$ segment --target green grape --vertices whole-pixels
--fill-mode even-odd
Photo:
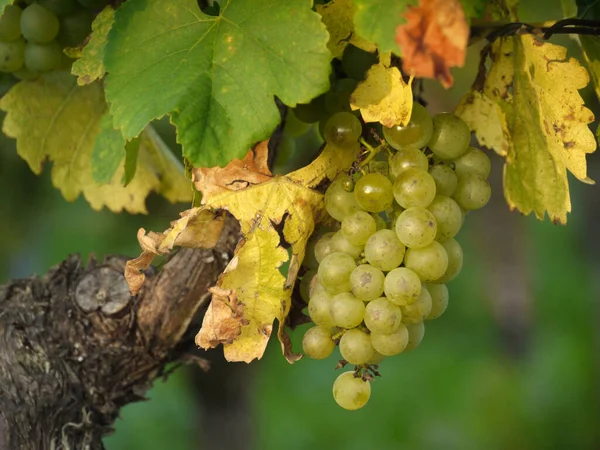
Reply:
[[[77,7],[77,0],[38,0],[39,4],[53,13],[57,16],[60,17],[66,16],[73,13]]]
[[[330,247],[333,252],[345,253],[355,259],[359,257],[363,251],[364,246],[358,246],[354,245],[343,235],[341,231],[337,231],[333,236],[330,241]]]
[[[383,134],[387,142],[394,148],[399,150],[407,146],[412,146],[418,148],[422,148],[426,146],[432,136],[433,128],[433,122],[431,117],[424,106],[414,102],[410,122],[405,126],[397,125],[390,128],[383,126]]]
[[[463,252],[461,247],[459,243],[454,239],[450,239],[442,243],[442,245],[446,251],[448,258],[448,267],[446,271],[443,276],[436,280],[435,279],[436,283],[446,283],[454,279],[461,272],[463,263]]]
[[[29,69],[25,66],[24,66],[19,70],[17,71],[12,73],[14,76],[22,80],[26,80],[29,81],[37,79],[41,74],[39,72]]]
[[[299,288],[299,292],[302,299],[308,304],[310,300],[310,296],[311,284],[313,279],[317,273],[317,269],[311,269],[304,274],[300,282]]]
[[[287,174],[295,169],[295,157],[297,153],[296,150],[296,143],[294,139],[288,135],[284,134],[279,144],[273,166],[273,173],[277,175]]]
[[[362,211],[358,211],[350,215],[346,216],[342,222],[341,228],[341,232],[348,241],[354,245],[359,246],[363,246],[371,235],[376,232],[377,225],[375,220],[369,213]]]
[[[325,257],[321,262],[318,270],[319,280],[326,290],[332,294],[350,291],[350,275],[356,266],[354,258],[344,253],[334,252]]]
[[[458,178],[454,170],[447,166],[439,164],[433,166],[429,169],[429,173],[434,180],[436,187],[436,193],[442,195],[448,196],[449,197],[453,195],[458,184]]]
[[[316,243],[320,240],[322,236],[322,232],[315,231],[308,240],[306,245],[305,252],[305,256],[302,262],[302,266],[310,269],[318,269],[319,262],[316,258],[315,251]]]
[[[333,115],[339,112],[344,111],[351,113],[350,102],[350,97],[357,85],[357,81],[351,78],[344,78],[337,81],[332,87],[330,91],[325,94],[325,108],[328,113]]]
[[[57,41],[64,47],[75,47],[82,43],[91,32],[91,25],[95,15],[90,11],[80,7],[79,7],[71,14],[59,18],[60,27]]]
[[[408,330],[404,324],[400,324],[398,328],[395,332],[389,334],[375,333],[371,333],[371,343],[374,349],[379,353],[385,356],[392,356],[401,353],[405,348],[408,342]]]
[[[57,42],[54,41],[48,44],[39,44],[31,42],[28,42],[25,48],[25,64],[28,69],[41,72],[48,72],[57,68],[60,64],[62,60],[62,50],[60,46]]]
[[[59,21],[55,14],[38,4],[32,4],[24,9],[21,15],[21,32],[24,38],[30,43],[44,44],[52,41],[57,36],[59,29]]]
[[[354,190],[354,196],[357,203],[362,209],[371,212],[380,212],[385,210],[391,206],[394,200],[392,185],[389,179],[383,175],[376,173],[368,173],[360,178],[356,183]]]
[[[383,271],[389,271],[397,267],[402,263],[406,249],[397,237],[396,233],[391,230],[384,229],[376,232],[370,237],[365,246],[365,258],[371,265]]]
[[[405,305],[401,306],[402,314],[402,322],[407,325],[412,325],[423,321],[430,313],[432,309],[432,298],[426,286],[422,286],[420,294],[416,302],[410,305]]]
[[[432,299],[432,307],[430,313],[424,318],[427,320],[431,320],[435,319],[439,317],[444,313],[447,308],[449,299],[449,293],[446,284],[431,284],[432,283],[425,285],[430,294]]]
[[[365,364],[373,355],[374,350],[371,344],[370,336],[366,333],[356,328],[346,331],[341,338],[339,344],[339,348],[342,358],[346,360],[349,364],[360,365]]]
[[[400,326],[402,319],[402,313],[400,307],[392,303],[384,297],[381,297],[370,302],[366,305],[364,319],[365,324],[370,331],[375,333],[388,334],[395,332]]]
[[[81,6],[82,6],[86,8],[95,10],[103,8],[108,2],[108,0],[77,0]]]
[[[438,241],[434,241],[426,247],[417,249],[408,249],[404,262],[406,267],[413,270],[419,277],[423,281],[434,281],[441,277],[447,269],[448,265],[448,256],[443,246]]]
[[[458,185],[453,197],[461,208],[468,210],[476,210],[481,208],[489,202],[491,195],[491,187],[487,181],[479,176],[471,174],[466,174],[466,175],[459,177]]]
[[[323,131],[323,138],[328,143],[340,147],[345,147],[357,142],[362,132],[362,126],[358,118],[349,112],[342,111],[334,114],[325,123]]]
[[[441,113],[433,116],[433,132],[429,141],[428,146],[436,156],[443,160],[448,160],[457,158],[464,154],[468,147],[470,140],[470,131],[466,123],[452,113]]]
[[[294,113],[299,120],[306,123],[314,123],[318,122],[325,117],[326,113],[325,106],[325,95],[320,95],[307,104],[299,104],[293,109]]]
[[[429,162],[427,156],[418,148],[410,146],[406,146],[395,153],[391,160],[389,165],[390,173],[394,179],[398,177],[400,173],[409,168],[417,168],[426,171],[428,170]]]
[[[414,271],[405,267],[400,267],[391,271],[386,275],[384,283],[384,292],[388,300],[396,305],[402,305],[413,304],[418,298],[420,294],[422,285],[420,278]]]
[[[307,133],[310,128],[310,124],[300,121],[292,109],[288,109],[285,122],[284,129],[285,134],[291,137],[298,137]]]
[[[331,355],[335,347],[335,343],[333,340],[329,329],[319,326],[314,326],[306,331],[302,340],[302,348],[304,353],[310,358],[319,360],[324,359]]]
[[[9,42],[0,41],[0,72],[13,72],[17,71],[23,67],[25,47],[26,45],[24,39],[19,39]]]
[[[380,353],[375,350],[374,349],[372,357],[367,361],[367,364],[372,365],[377,365],[381,363],[385,358],[385,356],[380,354]]]
[[[435,197],[436,191],[435,181],[429,173],[423,170],[415,168],[408,168],[399,174],[394,183],[393,188],[393,194],[398,204],[404,208],[417,207],[427,207]]]
[[[473,147],[469,147],[463,155],[453,161],[456,174],[460,177],[464,176],[468,174],[477,175],[482,178],[486,179],[489,175],[491,170],[491,162],[488,156],[483,151],[478,148]]]
[[[346,292],[335,295],[332,299],[330,305],[330,312],[334,325],[342,328],[353,328],[359,325],[362,321],[364,316],[365,304],[351,293]]]
[[[377,62],[378,56],[374,53],[370,53],[358,48],[351,44],[346,46],[341,61],[342,67],[347,76],[358,81],[363,80],[368,69]]]
[[[344,409],[349,410],[356,410],[362,408],[369,400],[371,392],[370,382],[355,377],[354,371],[347,371],[338,376],[333,385],[333,397],[337,404]]]
[[[437,223],[437,232],[435,239],[440,242],[453,238],[457,234],[461,227],[463,222],[463,217],[462,212],[458,204],[451,198],[441,195],[437,195],[427,209],[433,214]]]
[[[350,279],[351,291],[356,297],[362,301],[367,302],[375,299],[382,295],[385,276],[381,270],[368,264],[362,264],[355,268],[351,274]]]
[[[406,347],[404,352],[407,352],[416,348],[420,345],[424,336],[425,331],[424,322],[419,322],[419,323],[407,326],[408,333],[409,335],[409,339]]]
[[[7,42],[17,40],[21,35],[21,30],[20,23],[22,11],[17,5],[7,5],[4,9],[4,11],[0,17],[0,41]]]
[[[327,293],[325,289],[320,282],[318,278],[318,274],[317,272],[317,276],[314,276],[310,284],[310,287],[309,294],[311,300],[315,295],[322,293]]]
[[[330,307],[332,299],[330,295],[325,292],[320,292],[312,296],[308,305],[308,313],[310,318],[316,325],[328,328],[335,326],[331,315]]]
[[[398,237],[403,244],[409,248],[421,248],[427,246],[435,239],[438,228],[436,219],[430,211],[424,208],[417,207],[413,207],[407,209],[399,215],[395,223],[395,230]]]
[[[325,192],[324,201],[325,207],[329,215],[341,223],[345,217],[361,209],[356,200],[353,192],[347,192],[343,187],[344,178],[340,177],[333,182]]]
[[[318,263],[321,263],[324,258],[331,253],[333,253],[331,246],[331,240],[335,233],[336,232],[329,232],[319,238],[314,247],[314,256]]]

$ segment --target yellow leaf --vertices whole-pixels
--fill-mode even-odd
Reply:
[[[334,58],[341,58],[346,46],[350,43],[368,52],[374,52],[377,48],[374,44],[356,35],[354,31],[354,5],[352,0],[333,0],[325,5],[316,5],[316,11],[322,16],[322,20],[325,24],[330,35],[327,45]]]
[[[565,224],[571,206],[567,176],[567,170],[580,180],[589,183],[593,183],[587,176],[586,155],[596,150],[595,138],[587,125],[595,120],[592,112],[586,108],[578,90],[589,84],[589,76],[585,69],[573,57],[565,61],[567,50],[563,47],[536,40],[533,36],[525,35],[502,39],[492,47],[491,56],[493,67],[484,83],[477,82],[473,89],[463,98],[457,112],[471,127],[482,144],[491,147],[506,158],[504,170],[504,182],[505,196],[511,209],[517,209],[527,215],[533,211],[541,220],[547,212],[551,220]]]
[[[409,122],[412,110],[413,99],[411,86],[412,82],[412,76],[409,82],[405,83],[399,70],[395,67],[388,67],[380,63],[371,67],[367,73],[365,80],[361,82],[351,96],[350,100],[353,111],[359,109],[365,122],[379,122],[388,128],[398,124],[405,125]]]
[[[92,32],[89,40],[83,48],[79,59],[72,64],[72,73],[78,76],[77,81],[79,85],[85,85],[103,77],[106,71],[103,64],[104,50],[107,41],[107,37],[114,20],[114,9],[108,5],[97,15],[92,24]]]
[[[135,177],[127,187],[122,186],[123,166],[116,171],[110,183],[101,185],[94,182],[92,175],[91,156],[95,141],[100,129],[100,120],[107,110],[102,88],[98,82],[82,87],[77,86],[75,78],[65,72],[56,72],[41,77],[35,81],[23,81],[14,86],[0,101],[0,108],[7,112],[3,127],[4,134],[17,139],[17,150],[20,156],[25,159],[34,173],[41,173],[44,162],[48,159],[53,162],[52,173],[52,182],[68,201],[74,201],[81,193],[94,209],[98,210],[105,206],[115,213],[125,210],[131,213],[146,213],[145,200],[150,191],[164,192],[171,201],[182,201],[191,197],[189,186],[185,181],[182,168],[178,168],[165,152],[159,152],[156,138],[145,133],[139,157],[139,167]]]

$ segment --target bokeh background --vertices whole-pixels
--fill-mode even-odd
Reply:
[[[179,368],[165,381],[157,380],[146,401],[126,407],[105,443],[107,450],[286,449],[461,449],[600,449],[600,188],[572,182],[573,212],[566,227],[509,212],[501,192],[502,160],[492,154],[494,198],[484,210],[470,215],[458,238],[465,251],[465,266],[460,278],[450,283],[450,304],[445,316],[427,325],[424,342],[416,351],[384,361],[381,377],[373,383],[372,397],[364,409],[354,412],[343,411],[332,401],[331,386],[336,377],[334,356],[325,361],[302,360],[291,366],[282,358],[277,341],[272,341],[263,359],[250,365],[221,363],[218,350],[207,356],[215,362],[209,374],[190,367]],[[161,230],[187,205],[170,205],[155,196],[148,200],[149,216],[131,216],[92,211],[82,199],[67,204],[51,185],[47,168],[42,177],[36,177],[16,154],[13,142],[0,136],[0,285],[8,279],[42,273],[71,253],[101,256],[111,253],[134,255],[138,252],[135,236],[138,228]],[[428,82],[424,88],[432,111],[452,110],[473,79],[477,49],[473,49],[467,68],[455,71],[456,86],[447,92]],[[535,21],[561,16],[558,2],[542,2],[521,13],[522,20]],[[589,156],[589,177],[600,181],[600,153]],[[600,109],[591,88],[583,92],[586,102],[600,118]],[[577,58],[577,46],[566,37],[555,41],[569,46]],[[292,334],[297,349],[306,326]]]

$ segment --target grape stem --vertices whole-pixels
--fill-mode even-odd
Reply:
[[[374,147],[369,144],[362,136],[359,141],[367,150],[368,152],[368,156],[358,165],[361,169],[370,163],[371,160],[378,154],[381,149],[382,146]]]

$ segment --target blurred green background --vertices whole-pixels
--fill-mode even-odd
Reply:
[[[425,339],[416,351],[386,360],[381,367],[382,377],[373,382],[371,399],[365,408],[352,413],[338,408],[331,395],[336,357],[323,361],[302,360],[290,366],[281,355],[278,342],[272,341],[263,359],[250,365],[221,363],[216,352],[213,370],[206,374],[197,369],[180,368],[165,382],[158,380],[148,395],[150,401],[130,405],[123,410],[114,434],[104,439],[107,450],[284,449],[476,449],[600,449],[600,193],[598,187],[572,183],[573,211],[565,228],[509,212],[501,192],[501,159],[493,158],[493,200],[484,210],[470,215],[458,238],[465,251],[465,267],[460,277],[449,285],[451,297],[448,312],[441,318],[427,325]],[[157,197],[149,198],[149,216],[128,216],[92,211],[82,199],[67,204],[50,184],[47,167],[44,175],[36,178],[15,152],[14,143],[0,135],[0,284],[8,279],[43,272],[72,252],[100,257],[109,253],[137,255],[136,231],[140,227],[162,231],[185,205],[169,205]],[[465,70],[455,72],[457,86],[446,92],[433,84],[426,85],[431,111],[452,110],[461,94],[470,86],[476,61],[473,57]],[[523,13],[524,21],[560,17],[560,10],[544,4],[544,12],[539,7]],[[589,156],[589,177],[600,181],[600,154]],[[587,104],[600,114],[593,92],[589,89],[584,92]],[[306,325],[292,334],[296,350]]]

